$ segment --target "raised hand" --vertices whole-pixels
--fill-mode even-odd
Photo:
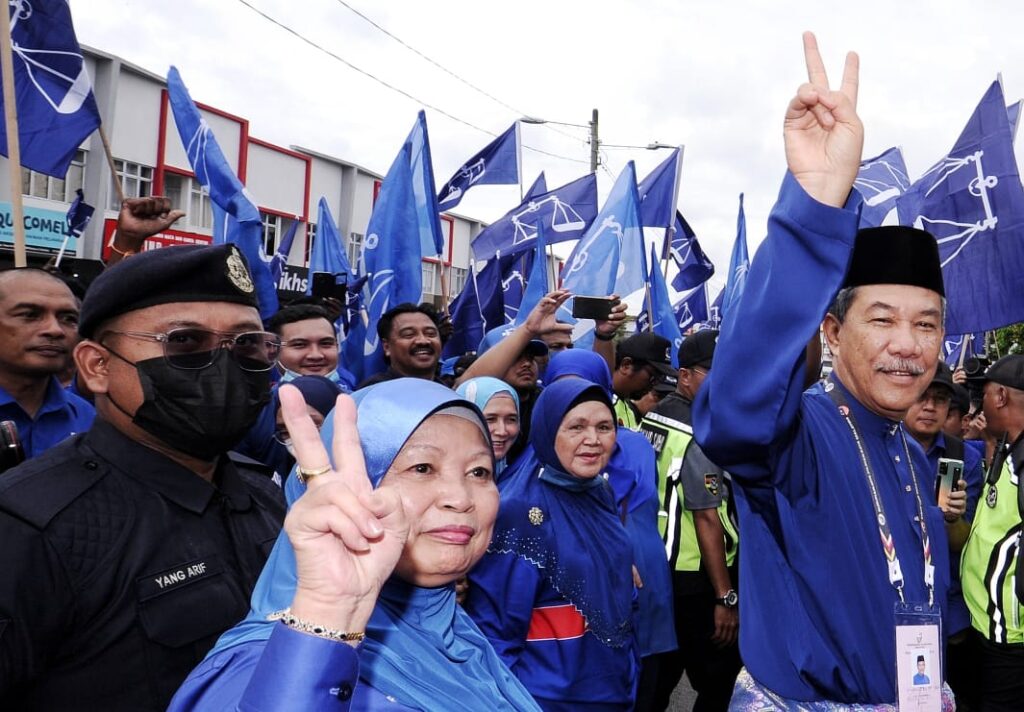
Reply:
[[[609,296],[617,302],[612,306],[608,320],[595,320],[595,333],[601,336],[608,337],[613,336],[618,330],[624,322],[626,318],[627,304],[618,301],[619,298],[617,294],[613,294]]]
[[[297,617],[346,632],[359,632],[364,630],[381,588],[394,569],[408,537],[408,525],[398,493],[388,487],[374,491],[367,476],[357,429],[355,403],[349,396],[338,396],[334,413],[334,435],[332,445],[334,468],[308,479],[306,492],[292,506],[284,526],[295,552],[298,583],[290,611]],[[316,427],[309,417],[303,397],[296,387],[284,384],[279,390],[283,416],[295,449],[297,465],[305,472],[316,472],[332,465]]]
[[[142,251],[144,240],[165,230],[186,214],[182,210],[173,210],[169,199],[162,196],[152,196],[143,198],[128,198],[123,201],[119,212],[114,246],[118,251],[129,254]]]
[[[859,58],[853,51],[847,54],[842,82],[838,90],[831,90],[814,34],[807,32],[802,35],[809,82],[801,85],[787,108],[784,123],[784,134],[787,163],[791,173],[811,197],[827,205],[841,208],[849,195],[861,161],[864,135],[863,126],[856,112],[859,68]]]
[[[560,289],[550,292],[541,299],[529,314],[524,324],[526,328],[532,335],[537,336],[548,333],[557,332],[571,333],[572,325],[557,322],[556,315],[558,308],[568,300],[571,295],[569,291],[564,289]]]

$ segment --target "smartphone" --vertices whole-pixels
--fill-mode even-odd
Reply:
[[[332,272],[313,272],[312,296],[320,298],[331,298],[339,300],[344,304],[346,299],[347,291],[343,279],[341,284],[337,283],[338,276],[343,277],[345,275],[336,275]]]
[[[572,316],[576,318],[599,320],[607,320],[610,316],[612,307],[618,304],[620,300],[607,297],[586,296],[578,295],[573,298]]]
[[[24,449],[19,436],[16,423],[12,421],[0,421],[0,473],[16,466],[26,459]]]
[[[947,507],[950,493],[958,490],[960,481],[963,474],[964,464],[962,460],[947,458],[939,458],[938,465],[938,472],[936,482],[936,498],[938,506],[943,509]]]

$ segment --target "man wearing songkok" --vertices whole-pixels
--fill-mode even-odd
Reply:
[[[988,473],[961,561],[963,593],[971,618],[977,676],[977,709],[995,712],[1019,710],[1024,702],[1024,572],[1021,568],[1020,544],[1024,499],[1018,478],[1024,466],[1024,355],[1010,355],[999,360],[986,371],[982,403],[988,436],[999,439]]]
[[[0,477],[0,710],[164,710],[175,690],[223,632],[245,615],[250,595],[285,514],[282,493],[258,465],[235,462],[224,454],[247,430],[269,398],[271,373],[281,344],[276,335],[263,332],[252,279],[242,256],[233,244],[214,247],[170,247],[134,255],[105,271],[92,285],[82,307],[75,358],[79,377],[95,396],[97,418],[90,429]]]
[[[932,497],[934,480],[924,454],[898,422],[932,381],[943,338],[943,288],[937,245],[929,234],[902,226],[858,231],[860,197],[852,190],[862,155],[863,127],[856,113],[858,58],[849,53],[840,89],[831,91],[813,34],[806,33],[804,43],[809,79],[789,103],[783,124],[788,172],[769,220],[768,235],[752,263],[743,297],[725,322],[716,348],[715,366],[694,401],[694,435],[709,459],[731,472],[744,545],[740,563],[740,649],[745,667],[736,682],[731,707],[738,710],[895,710],[897,705],[922,709],[952,709],[952,694],[942,686],[941,652],[949,575],[947,524]],[[822,318],[835,369],[829,380],[804,391],[807,343],[817,336]],[[918,653],[930,657],[933,672],[929,685],[909,686]]]

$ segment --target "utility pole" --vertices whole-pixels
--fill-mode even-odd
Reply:
[[[598,109],[594,108],[592,111],[592,118],[589,123],[590,133],[590,173],[596,173],[599,163],[599,156],[598,119]]]

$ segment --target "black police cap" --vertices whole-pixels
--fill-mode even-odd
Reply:
[[[685,338],[680,346],[677,358],[679,368],[687,368],[700,367],[706,369],[711,369],[715,350],[719,334],[719,330],[709,329],[704,329],[691,334]]]
[[[244,257],[235,245],[227,244],[214,246],[178,246],[146,251],[122,261],[103,272],[91,285],[82,304],[78,333],[84,338],[91,338],[100,324],[115,316],[160,304],[183,302],[227,302],[258,307],[255,285]]]
[[[984,374],[984,381],[992,381],[1008,387],[1024,391],[1024,355],[1009,355],[1000,359],[991,365]]]
[[[852,287],[879,284],[896,284],[923,287],[945,297],[939,252],[936,239],[926,231],[902,226],[884,226],[860,230],[857,234],[849,269],[843,287]]]

